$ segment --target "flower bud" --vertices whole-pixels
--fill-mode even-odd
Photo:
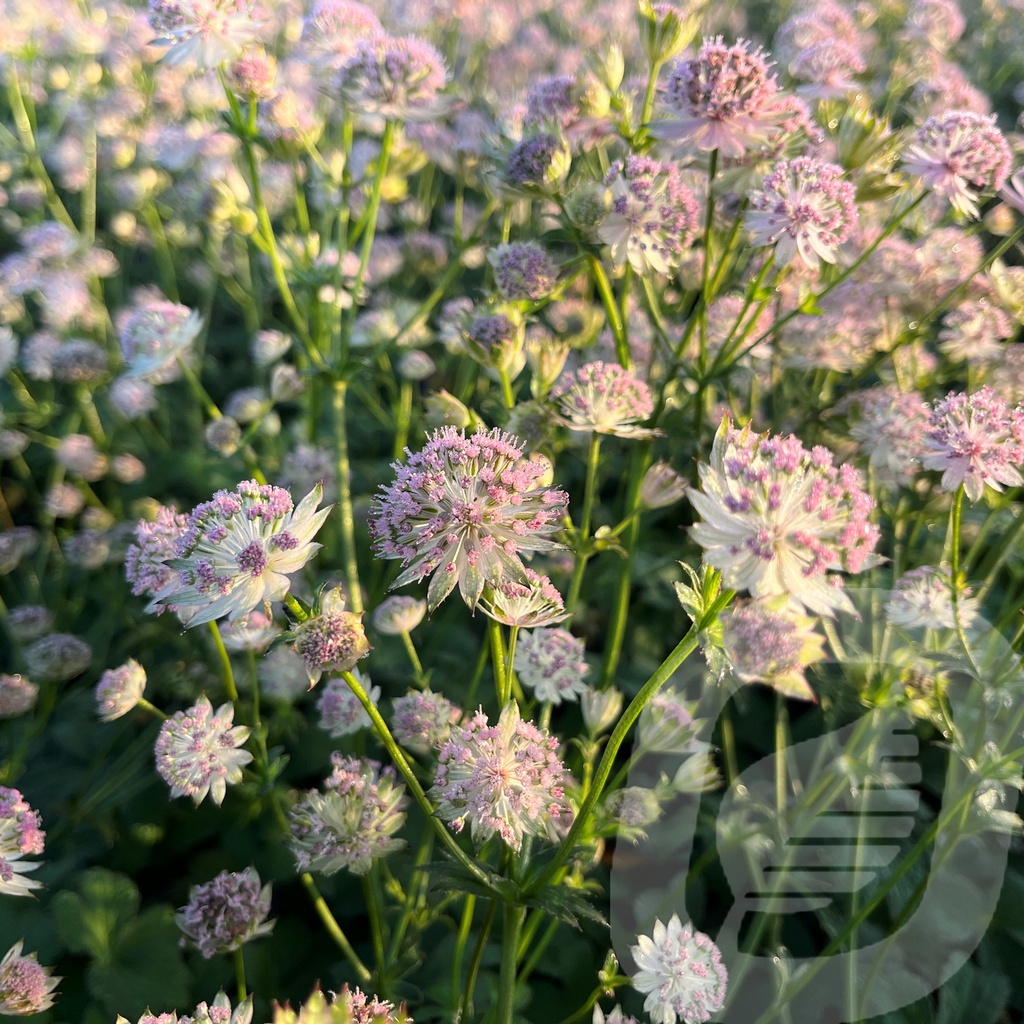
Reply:
[[[583,720],[591,736],[595,738],[609,729],[617,720],[622,709],[623,693],[615,688],[600,690],[590,688],[580,696],[580,702]]]
[[[640,496],[643,507],[650,509],[666,507],[682,499],[686,494],[687,482],[665,462],[658,462],[649,467],[642,481]]]

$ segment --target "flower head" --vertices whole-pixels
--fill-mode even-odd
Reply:
[[[689,143],[704,151],[718,150],[723,156],[741,158],[749,148],[759,146],[784,118],[783,108],[779,101],[777,81],[762,50],[753,48],[743,39],[728,47],[720,36],[705,41],[696,57],[679,61],[670,73],[667,88],[667,103],[674,117],[651,125],[653,131],[658,137]]]
[[[170,787],[172,797],[187,795],[198,805],[209,794],[217,805],[223,802],[228,784],[236,784],[242,780],[242,767],[252,761],[252,754],[239,748],[248,738],[250,731],[246,726],[233,726],[234,706],[227,702],[214,712],[211,702],[203,695],[188,711],[179,711],[162,724],[155,748],[157,771]]]
[[[179,1018],[178,1024],[251,1024],[254,1008],[252,995],[241,1001],[232,1011],[231,1003],[226,994],[222,991],[217,994],[211,1005],[204,1001],[198,1004],[193,1014]]]
[[[362,614],[344,611],[345,600],[340,588],[335,588],[326,596],[319,614],[294,627],[293,647],[306,665],[312,688],[324,672],[339,673],[353,670],[358,661],[367,655],[371,649],[362,624]]]
[[[175,542],[183,535],[188,524],[188,517],[166,506],[160,506],[153,521],[141,519],[135,527],[135,543],[129,545],[125,555],[125,575],[132,588],[132,594],[153,597],[159,592],[164,592],[169,585],[178,583],[178,574],[166,563],[175,556]],[[151,603],[149,609],[158,613],[174,605],[170,604]]]
[[[653,413],[654,405],[650,389],[646,383],[617,364],[596,361],[582,365],[575,373],[568,375],[553,388],[551,395],[556,400],[565,425],[572,430],[592,432],[630,438],[649,437],[653,431],[637,426],[638,422],[647,419]]]
[[[850,435],[868,455],[872,469],[906,482],[914,475],[916,461],[927,420],[927,408],[918,392],[902,392],[894,387],[883,386],[856,393],[849,400],[848,404],[858,410],[858,418],[849,428]]]
[[[155,44],[168,47],[162,61],[173,67],[194,60],[200,68],[212,68],[238,56],[244,47],[255,39],[258,27],[256,3],[251,0],[149,0],[150,23],[157,34]]]
[[[908,172],[920,176],[925,186],[949,200],[954,209],[965,217],[978,217],[977,199],[979,192],[1001,190],[1012,167],[1012,156],[1005,138],[996,126],[994,115],[984,115],[965,110],[954,110],[927,119],[917,132],[916,141],[907,149],[902,163]]]
[[[651,270],[664,275],[671,273],[691,241],[700,223],[700,210],[694,194],[680,181],[678,171],[670,164],[664,164],[645,156],[632,155],[613,165],[604,180],[611,191],[611,205],[598,230],[599,239],[609,246],[614,264],[622,267],[628,261],[633,270],[641,276]]]
[[[52,968],[40,966],[36,954],[22,955],[23,941],[17,941],[0,960],[0,1015],[15,1016],[30,1016],[48,1009],[54,1005],[53,993],[62,978],[51,976]]]
[[[189,516],[185,529],[174,541],[177,558],[168,562],[179,574],[155,594],[148,608],[152,610],[170,596],[175,606],[196,609],[188,624],[192,626],[228,615],[235,619],[265,601],[281,600],[291,587],[286,575],[302,568],[321,546],[311,540],[332,508],[317,509],[323,495],[319,484],[294,508],[290,494],[281,488],[244,480],[235,491],[218,491],[211,500],[198,505]]]
[[[485,597],[480,604],[487,616],[509,626],[532,628],[554,625],[567,619],[570,613],[566,612],[562,596],[547,577],[528,567],[524,570],[527,581],[526,585],[510,584],[503,588],[494,590],[489,599]]]
[[[655,1024],[676,1024],[677,1019],[690,1024],[701,1024],[710,1020],[723,1006],[727,987],[727,971],[721,960],[721,951],[706,934],[694,930],[691,924],[683,926],[676,913],[666,925],[656,918],[652,936],[640,935],[631,950],[638,969],[632,980],[633,987],[648,995],[643,1006]]]
[[[890,598],[886,605],[886,618],[894,625],[906,628],[952,629],[956,627],[952,591],[952,581],[948,571],[934,566],[924,566],[905,572],[894,584]],[[966,590],[958,594],[956,610],[963,628],[970,629],[978,613],[978,601]]]
[[[575,701],[586,688],[585,679],[588,669],[584,656],[584,642],[563,629],[543,628],[526,631],[520,635],[515,654],[515,669],[522,684],[533,690],[538,701],[560,704],[563,700]]]
[[[141,378],[153,384],[165,383],[177,379],[180,374],[178,360],[187,354],[202,329],[202,320],[198,313],[183,305],[162,299],[147,299],[140,302],[118,317],[117,324],[119,338],[127,369],[124,375],[126,379]]]
[[[40,681],[61,683],[66,682],[85,671],[92,659],[92,650],[88,643],[74,635],[65,633],[51,633],[41,637],[24,649],[24,656],[30,677]]]
[[[333,771],[325,783],[323,792],[310,791],[289,812],[292,850],[300,871],[309,870],[331,875],[346,867],[357,875],[366,875],[375,859],[385,856],[404,845],[404,841],[393,836],[405,821],[404,807],[407,803],[404,786],[395,782],[393,769],[380,770],[379,762],[346,757],[337,752],[332,755]]]
[[[735,606],[722,616],[724,649],[737,678],[744,682],[764,682],[786,696],[814,701],[815,697],[803,674],[807,665],[822,658],[824,639],[814,632],[815,619],[800,615],[787,606],[785,597],[744,602]]]
[[[329,732],[335,738],[355,733],[372,725],[372,721],[357,697],[344,679],[331,679],[325,686],[317,704],[320,726]],[[362,676],[356,668],[351,670],[366,691],[371,701],[376,705],[380,698],[381,691],[379,686],[369,686],[369,679]]]
[[[557,740],[520,717],[518,706],[514,700],[505,706],[496,725],[491,726],[481,709],[441,747],[432,795],[438,804],[437,814],[459,832],[469,820],[474,843],[480,844],[496,832],[514,850],[519,850],[524,834],[551,837],[555,825],[567,821],[571,813],[563,791],[568,775],[556,752]]]
[[[942,470],[941,489],[952,493],[962,484],[969,500],[978,501],[987,486],[1001,492],[1004,485],[1018,486],[1024,483],[1019,467],[1024,463],[1024,402],[1011,410],[1005,400],[987,386],[972,395],[952,392],[932,404],[922,448],[922,461],[925,469]]]
[[[383,32],[383,28],[377,15],[367,6],[354,0],[316,0],[310,14],[304,19],[301,46],[301,56],[317,63],[336,65],[351,57],[359,40]]]
[[[26,713],[34,707],[38,698],[39,687],[28,679],[23,677],[19,674],[12,674],[0,673],[0,719],[16,717]]]
[[[537,301],[548,295],[554,287],[557,277],[557,269],[551,258],[539,243],[527,241],[502,244],[491,250],[487,257],[494,271],[496,285],[503,298],[508,302]]]
[[[26,854],[41,854],[44,849],[45,833],[41,830],[39,816],[24,799],[18,790],[0,786],[0,894],[20,896],[29,894],[31,890],[42,887],[42,883],[22,877],[38,868],[38,863],[19,863]]]
[[[191,887],[188,902],[176,916],[176,922],[187,940],[196,947],[205,959],[210,959],[217,954],[234,951],[251,940],[270,933],[274,923],[266,920],[270,910],[272,884],[262,885],[256,869],[251,867],[242,872],[223,871],[208,883]]]
[[[439,94],[446,84],[447,74],[442,55],[427,41],[413,36],[397,38],[378,33],[359,40],[351,57],[342,65],[339,78],[342,95],[359,111],[407,121],[430,120],[436,113]]]
[[[428,607],[432,612],[458,585],[464,601],[475,609],[487,585],[500,590],[510,582],[525,586],[527,581],[519,552],[552,550],[559,547],[547,537],[558,530],[569,497],[562,491],[537,485],[545,472],[542,466],[523,458],[523,448],[518,439],[497,429],[476,431],[471,437],[450,427],[434,432],[421,452],[409,454],[406,463],[395,463],[396,483],[382,487],[372,509],[369,526],[374,548],[379,557],[401,559],[404,570],[393,585],[398,587],[433,574],[428,591]]]
[[[832,615],[836,609],[853,610],[835,570],[857,573],[869,566],[880,531],[867,521],[875,501],[862,489],[860,473],[848,464],[835,467],[832,453],[819,445],[808,452],[796,437],[755,434],[749,426],[737,431],[726,418],[717,433],[709,462],[699,467],[700,488],[688,491],[691,503],[702,518],[693,528],[693,536],[705,550],[705,562],[723,571],[723,585],[738,590],[748,590],[754,598],[786,594],[794,608],[805,607],[818,614]]]
[[[755,245],[774,245],[778,265],[787,265],[797,253],[809,267],[817,268],[820,260],[834,264],[837,249],[846,239],[857,222],[854,185],[843,180],[844,170],[837,165],[807,157],[798,157],[792,160],[780,160],[766,177],[761,188],[750,195],[750,210],[747,215],[747,227],[753,232]]]
[[[373,627],[380,633],[386,635],[400,635],[410,633],[420,624],[426,612],[426,602],[410,596],[395,595],[385,599],[374,611],[372,618]]]
[[[142,697],[147,681],[145,669],[134,659],[130,659],[118,668],[104,671],[96,688],[97,711],[102,722],[109,722],[121,717],[134,708]]]
[[[452,727],[461,717],[461,710],[445,697],[428,689],[423,691],[412,691],[393,701],[392,730],[399,743],[418,754],[427,755],[448,740]]]

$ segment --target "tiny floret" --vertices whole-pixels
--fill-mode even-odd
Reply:
[[[587,663],[584,659],[584,642],[563,629],[542,628],[523,632],[520,636],[515,654],[514,666],[522,685],[533,690],[537,700],[557,705],[563,701],[575,701],[586,688]]]

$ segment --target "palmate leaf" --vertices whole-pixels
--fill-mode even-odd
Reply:
[[[588,893],[583,890],[570,888],[564,885],[550,885],[535,896],[528,898],[523,902],[525,906],[538,908],[579,930],[581,920],[590,920],[608,928],[608,921],[604,916],[593,904]]]

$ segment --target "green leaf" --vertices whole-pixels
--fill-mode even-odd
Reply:
[[[577,929],[581,928],[580,919],[592,920],[608,928],[608,923],[604,916],[594,907],[587,894],[583,890],[570,888],[564,885],[552,885],[526,901],[526,905],[544,910],[553,916]]]
[[[937,1024],[959,1024],[968,1020],[973,1024],[995,1024],[1008,1002],[1011,990],[1010,981],[1003,975],[983,971],[968,961],[940,990],[939,1010],[935,1020]]]
[[[78,882],[78,892],[64,891],[56,894],[51,904],[60,938],[66,948],[73,953],[87,954],[104,964],[110,961],[115,944],[124,927],[136,917],[139,904],[139,890],[127,876],[101,868],[93,868],[83,874]]]

